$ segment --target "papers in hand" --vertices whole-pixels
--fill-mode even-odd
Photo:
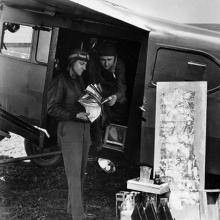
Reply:
[[[94,84],[95,85],[91,84],[88,86],[87,87],[85,91],[85,94],[78,100],[81,105],[83,105],[86,111],[87,114],[88,112],[88,119],[92,122],[94,122],[101,114],[101,100],[102,98],[100,94],[101,92],[101,90],[98,85]]]
[[[83,96],[79,101],[84,107],[86,111],[87,114],[88,112],[88,119],[92,122],[93,122],[100,116],[101,112],[101,108],[98,104],[93,101],[95,100],[90,100],[89,102],[89,98],[90,99],[88,95],[87,94]]]

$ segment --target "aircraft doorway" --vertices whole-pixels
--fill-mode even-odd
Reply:
[[[90,34],[72,30],[68,29],[60,28],[59,33],[57,45],[56,56],[56,67],[53,74],[53,78],[60,74],[64,73],[66,70],[69,55],[73,50],[77,48],[81,48],[88,52],[89,52],[91,59],[96,55],[98,46],[104,41],[111,41],[116,45],[118,58],[124,61],[126,72],[125,70],[126,85],[127,89],[126,90],[127,106],[126,113],[120,118],[115,121],[111,121],[109,127],[103,126],[103,140],[105,143],[104,147],[110,148],[121,151],[123,151],[125,142],[125,138],[129,119],[129,114],[132,107],[131,105],[133,96],[135,80],[137,69],[139,57],[140,48],[141,44],[137,41],[133,41],[115,37],[116,38],[99,35]],[[115,132],[113,131],[120,132],[122,136],[120,141],[117,143],[112,141],[108,138],[111,132]],[[88,86],[89,83],[88,76],[90,73],[86,70],[83,75],[84,80]],[[55,134],[57,132],[52,132]],[[54,124],[52,127],[54,128]]]

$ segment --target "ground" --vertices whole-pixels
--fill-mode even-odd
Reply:
[[[0,220],[14,220],[18,219],[27,220],[31,219],[42,220],[71,220],[70,216],[66,212],[67,186],[63,165],[53,168],[40,168],[29,162],[18,162],[4,165],[0,165]],[[89,162],[88,167],[88,173],[85,184],[85,199],[88,211],[96,214],[98,220],[111,220],[115,219],[115,194],[121,190],[126,190],[126,182],[127,180],[138,176],[138,167],[132,165],[125,160],[122,153],[117,153],[105,152],[105,156],[109,154],[115,163],[117,171],[112,174],[105,174],[98,166],[96,162]],[[22,138],[12,134],[12,139],[5,139],[0,142],[0,158],[25,156]],[[94,156],[94,152],[91,152],[92,156]]]

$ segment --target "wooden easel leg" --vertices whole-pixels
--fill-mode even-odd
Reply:
[[[204,190],[202,191],[200,191],[200,219],[203,220],[216,220],[220,219],[219,208],[219,193],[218,191]],[[218,193],[218,195],[215,194]]]
[[[200,219],[203,220],[208,220],[207,217],[208,210],[207,209],[207,195],[205,191],[200,191],[199,196],[200,194]]]

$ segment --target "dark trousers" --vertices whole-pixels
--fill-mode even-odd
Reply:
[[[67,177],[68,185],[68,197],[67,212],[72,214],[72,220],[80,220],[84,219],[85,215],[83,201],[83,191],[84,173],[86,172],[86,168],[89,150],[90,142],[90,124],[81,122],[65,121],[67,122],[59,122],[57,131],[58,141],[61,147],[64,162],[65,172]]]

